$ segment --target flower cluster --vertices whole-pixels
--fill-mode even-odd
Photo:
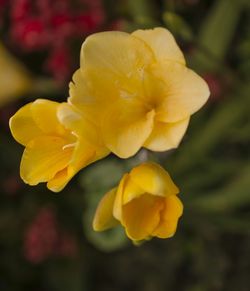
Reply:
[[[20,109],[10,120],[11,131],[16,140],[25,146],[21,167],[21,176],[26,183],[34,185],[44,181],[52,191],[60,191],[77,172],[87,165],[112,153],[121,158],[128,158],[134,155],[143,147],[152,151],[165,151],[178,147],[186,131],[191,115],[201,108],[209,97],[209,90],[205,81],[193,71],[187,68],[184,57],[170,32],[162,27],[151,30],[138,30],[130,34],[123,32],[105,32],[93,34],[86,39],[81,50],[80,67],[75,73],[71,82],[68,102],[61,104],[46,100],[38,100]],[[174,234],[177,221],[182,211],[182,205],[176,196],[178,190],[166,172],[161,168],[153,164],[146,164],[136,168],[122,179],[117,189],[113,189],[103,199],[98,209],[93,227],[98,230],[104,229],[118,221],[125,227],[128,236],[133,240],[137,241],[153,236],[168,237]]]
[[[67,111],[63,108],[68,105],[42,99],[39,99],[34,102],[26,105],[19,110],[10,120],[10,127],[14,138],[25,147],[20,168],[20,173],[21,177],[27,184],[34,185],[42,182],[46,182],[49,189],[56,192],[61,191],[68,182],[80,169],[97,160],[107,155],[108,151],[101,143],[99,135],[95,126],[86,120],[83,116],[75,114],[73,120],[71,116],[67,116]],[[61,114],[62,109],[64,114]]]
[[[83,34],[87,35],[96,31],[103,25],[105,18],[105,14],[101,0],[76,0],[72,1],[66,0],[56,0],[52,1],[46,0],[17,0],[9,1],[5,0],[5,4],[9,4],[10,32],[12,43],[27,52],[47,51],[48,55],[45,64],[45,69],[53,74],[58,81],[64,81],[68,76],[72,63],[69,44],[71,40],[80,39]]]
[[[176,230],[178,219],[182,214],[183,207],[181,202],[177,197],[179,190],[173,182],[167,172],[157,164],[149,163],[145,163],[134,168],[129,174],[125,174],[117,187],[108,192],[101,201],[97,209],[93,223],[93,228],[97,231],[102,231],[114,226],[120,222],[125,228],[127,236],[132,240],[136,242],[149,239],[154,236],[161,238],[167,238],[173,236]]]

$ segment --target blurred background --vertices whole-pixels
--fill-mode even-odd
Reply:
[[[209,290],[246,291],[250,288],[250,105],[250,2],[246,0],[131,0],[0,0],[0,247],[0,291],[116,291],[163,291],[168,290],[203,291]],[[97,31],[112,30],[132,31],[138,28],[151,28],[157,26],[166,27],[174,34],[186,57],[189,66],[205,78],[211,90],[211,98],[203,109],[193,116],[190,126],[181,145],[177,150],[159,154],[142,151],[130,160],[120,160],[111,156],[82,170],[60,194],[49,192],[44,184],[32,187],[26,185],[19,179],[19,165],[23,148],[12,139],[8,126],[8,120],[21,106],[38,98],[47,98],[58,101],[65,101],[68,94],[68,86],[72,73],[79,65],[79,53],[81,44],[86,36]],[[175,236],[167,240],[155,239],[138,247],[133,246],[126,238],[121,228],[97,234],[90,228],[95,208],[105,191],[114,186],[124,173],[140,162],[147,159],[159,162],[168,170],[181,191],[180,197],[184,203],[184,213]]]

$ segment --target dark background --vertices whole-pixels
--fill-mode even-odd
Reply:
[[[203,291],[209,290],[249,291],[250,279],[250,87],[249,83],[250,63],[250,6],[248,0],[178,0],[174,1],[124,0],[120,1],[84,0],[0,0],[0,247],[0,291],[114,291],[163,291],[168,290]],[[111,156],[82,170],[60,194],[49,192],[44,184],[32,187],[26,185],[19,179],[19,165],[23,148],[14,141],[9,132],[8,120],[21,106],[38,98],[48,98],[52,100],[65,101],[68,94],[68,84],[74,71],[79,65],[79,53],[81,44],[86,36],[96,31],[111,30],[133,31],[138,28],[150,28],[157,26],[166,27],[174,34],[186,57],[189,66],[205,78],[211,90],[211,96],[205,107],[193,116],[186,136],[177,150],[159,154],[142,151],[132,159],[120,160]],[[93,214],[100,197],[109,189],[115,185],[122,175],[140,161],[147,159],[158,161],[168,170],[181,191],[181,198],[184,204],[184,213],[175,236],[167,240],[154,239],[138,247],[133,246],[126,238],[121,228],[102,233],[95,233],[91,228]]]

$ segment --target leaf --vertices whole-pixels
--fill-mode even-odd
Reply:
[[[156,17],[157,16],[156,9],[157,6],[155,5],[153,1],[147,0],[138,0],[136,1],[132,0],[128,0],[128,7],[130,12],[135,19],[141,18],[146,18],[151,19]]]
[[[198,37],[198,43],[200,50],[195,54],[193,56],[191,60],[191,66],[197,67],[202,71],[209,71],[213,72],[220,69],[220,65],[224,60],[227,53],[236,29],[240,16],[243,6],[242,2],[234,0],[230,1],[226,0],[219,0],[214,2],[214,4],[207,17],[203,23],[200,30]]]
[[[86,191],[87,195],[89,195],[88,192],[93,192],[102,191],[103,193],[113,187],[117,184],[124,173],[124,168],[122,163],[118,160],[114,158],[108,158],[92,165],[86,169],[80,176],[80,184]]]
[[[200,127],[196,131],[192,133],[192,138],[188,138],[188,141],[182,145],[182,150],[176,158],[175,163],[174,170],[183,173],[203,157],[207,157],[208,153],[215,149],[218,144],[226,141],[234,129],[235,128],[241,128],[245,117],[249,115],[249,109],[250,103],[249,96],[250,88],[248,85],[244,86],[239,85],[239,86],[233,93],[230,99],[222,104],[211,114],[209,119],[200,124]]]
[[[234,179],[227,184],[223,188],[213,192],[206,195],[203,195],[196,199],[192,203],[192,207],[198,209],[201,211],[217,211],[221,213],[225,211],[229,211],[241,207],[245,205],[249,205],[250,201],[249,189],[250,187],[250,168],[249,163],[245,168],[240,171],[237,171],[237,175],[235,175]]]
[[[191,28],[185,20],[180,16],[172,12],[165,12],[163,15],[163,20],[166,25],[169,29],[174,35],[178,35],[182,38],[187,41],[189,41],[193,39],[193,33]]]

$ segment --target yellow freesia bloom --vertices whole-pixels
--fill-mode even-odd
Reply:
[[[186,67],[185,60],[171,33],[163,28],[156,28],[152,30],[137,30],[131,34],[116,31],[97,33],[88,37],[83,44],[81,51],[81,62],[80,69],[73,75],[73,81],[70,85],[70,97],[68,101],[82,111],[99,126],[105,144],[109,150],[122,158],[127,158],[133,155],[142,147],[155,151],[165,151],[178,146],[187,128],[190,116],[202,107],[209,97],[209,89],[205,81],[194,72]]]
[[[167,172],[157,164],[151,163],[144,163],[134,168],[129,174],[125,174],[117,187],[106,193],[100,202],[95,214],[93,225],[94,230],[98,231],[102,231],[115,226],[120,223],[125,229],[127,236],[134,241],[139,241],[151,238],[151,237],[168,238],[173,236],[176,230],[179,217],[182,215],[183,207],[181,202],[176,195],[179,191]]]
[[[1,67],[0,76],[0,106],[2,106],[9,102],[14,98],[28,91],[31,86],[32,82],[30,77],[24,67],[6,50],[4,46],[0,42],[0,69]]]
[[[47,100],[39,99],[34,102],[26,105],[19,110],[10,120],[10,127],[13,137],[21,144],[25,147],[20,166],[20,174],[22,179],[29,185],[35,185],[41,182],[47,182],[47,187],[54,192],[59,192],[80,169],[94,161],[107,155],[110,152],[101,144],[94,125],[86,121],[74,108],[67,104],[62,104]]]

